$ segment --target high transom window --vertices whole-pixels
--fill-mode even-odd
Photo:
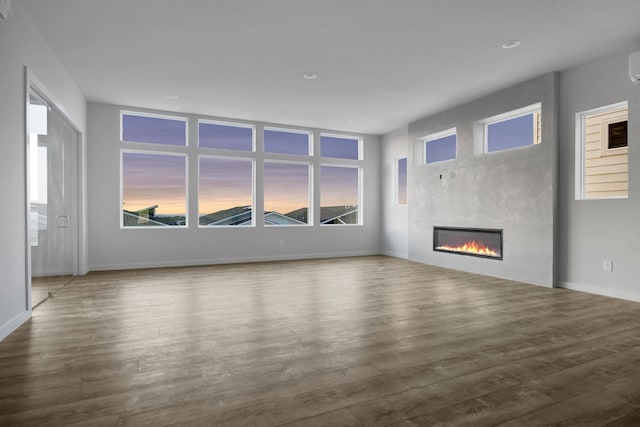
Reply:
[[[457,136],[456,129],[455,128],[440,132],[427,136],[424,140],[424,149],[425,157],[424,159],[426,164],[434,163],[456,159],[457,141]]]
[[[541,143],[541,104],[537,103],[526,107],[511,111],[482,120],[480,123],[483,127],[484,145],[484,151],[488,153],[535,145]]]

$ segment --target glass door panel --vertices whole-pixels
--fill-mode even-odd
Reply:
[[[68,158],[77,142],[77,134],[58,111],[49,105],[33,92],[30,97],[29,110],[29,194],[30,209],[29,221],[31,257],[32,289],[32,308],[44,301],[69,280],[73,273],[74,248],[70,214],[74,197],[68,197],[71,193],[68,188],[72,182],[66,177],[74,162]]]

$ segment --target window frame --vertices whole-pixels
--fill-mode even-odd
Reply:
[[[189,133],[190,121],[188,117],[176,115],[142,111],[134,111],[127,109],[121,109],[119,112],[119,129],[120,133],[119,137],[120,141],[119,154],[120,158],[119,185],[119,223],[120,229],[126,230],[141,229],[187,229],[190,227],[189,196],[189,183],[190,179],[189,164],[189,153],[190,149],[189,140]],[[124,157],[125,153],[133,153],[153,155],[167,155],[182,156],[185,160],[185,224],[162,227],[156,226],[124,226],[124,205]],[[162,119],[184,122],[185,126],[185,145],[164,144],[148,142],[129,141],[124,139],[124,115]]]
[[[119,135],[121,144],[142,144],[146,147],[148,145],[150,150],[159,150],[157,147],[179,149],[185,149],[189,147],[189,118],[182,116],[178,116],[167,114],[144,112],[140,112],[128,110],[120,110],[120,133]],[[124,115],[171,120],[185,122],[185,144],[183,145],[165,144],[149,142],[131,141],[124,139]]]
[[[130,108],[124,108],[119,111],[120,140],[119,153],[120,158],[119,185],[120,216],[119,221],[120,229],[187,229],[191,228],[198,229],[289,227],[332,225],[364,225],[364,136],[345,133],[275,124],[264,124],[256,122],[179,113],[138,111]],[[185,162],[185,218],[184,225],[162,226],[157,225],[125,226],[123,209],[124,185],[124,160],[127,152],[154,155],[170,155],[183,157]],[[208,158],[251,161],[252,209],[251,225],[236,226],[232,225],[207,226],[200,224],[200,201],[201,161]],[[308,210],[305,224],[265,224],[265,167],[268,163],[293,164],[306,165],[308,172],[307,184]],[[358,201],[358,224],[321,224],[320,218],[321,206],[321,188],[320,173],[323,166],[348,167],[357,169]],[[129,141],[124,139],[124,116],[136,116],[172,120],[184,123],[184,145]],[[250,129],[252,133],[252,151],[224,148],[200,146],[200,124],[209,124]],[[306,135],[307,141],[306,154],[292,154],[284,152],[265,152],[265,134],[269,131]],[[323,136],[341,138],[357,142],[358,159],[339,157],[322,157],[320,141]]]
[[[427,165],[440,164],[445,162],[449,162],[457,160],[458,153],[457,132],[457,127],[453,127],[448,129],[430,134],[422,138],[421,139],[423,147],[423,164]],[[428,143],[449,137],[450,136],[455,136],[455,157],[450,159],[441,160],[430,162],[428,162],[427,153],[427,147]]]
[[[319,213],[321,218],[322,200],[322,167],[336,167],[358,169],[357,178],[358,192],[357,196],[358,210],[357,223],[351,224],[328,224],[322,223],[322,219],[319,217],[318,224],[321,227],[326,227],[337,226],[341,227],[350,226],[363,226],[364,224],[363,220],[364,216],[363,201],[363,175],[364,173],[362,165],[357,163],[349,163],[345,161],[347,159],[336,159],[338,160],[342,160],[342,162],[321,162],[319,174],[320,180],[318,187],[318,197],[320,206],[319,207]],[[350,162],[359,162],[355,160],[350,160]]]
[[[494,151],[489,151],[489,126],[492,125],[502,123],[514,119],[537,113],[542,127],[542,102],[538,102],[533,104],[512,110],[496,115],[480,120],[476,123],[482,127],[482,152],[486,154],[493,154],[518,149],[523,149],[542,144],[542,136],[538,137],[537,132],[533,132],[532,143],[525,145],[516,147],[512,147]],[[536,128],[534,123],[534,130]]]
[[[408,206],[408,168],[409,164],[407,155],[403,155],[405,156],[396,157],[394,161],[395,169],[394,178],[395,176],[395,186],[394,184],[395,194],[394,200],[395,202],[395,206],[399,207],[403,207]],[[400,203],[399,199],[400,193],[400,161],[405,159],[406,163],[406,185],[405,203]]]
[[[253,124],[249,124],[229,121],[206,119],[198,117],[196,122],[197,142],[197,146],[198,150],[204,150],[208,152],[218,151],[222,151],[225,153],[241,153],[244,155],[255,153],[257,149],[256,126]],[[210,147],[203,147],[200,143],[200,123],[206,124],[223,126],[240,128],[251,129],[252,133],[252,146],[251,150],[238,150],[226,148]]]
[[[626,196],[594,197],[587,197],[586,194],[586,130],[586,121],[589,116],[611,112],[623,109],[627,109],[627,124],[628,122],[629,100],[619,102],[578,112],[575,115],[575,200],[580,201],[584,200],[588,201],[601,200],[624,200],[629,198],[628,188]],[[614,155],[610,151],[616,151],[616,154],[628,153],[628,146],[611,149],[607,147],[603,146],[602,151],[603,156]],[[627,174],[629,171],[629,163],[627,159]],[[604,140],[600,143],[605,144]]]
[[[314,149],[313,132],[309,130],[306,130],[290,128],[273,126],[267,126],[262,127],[262,151],[265,156],[293,156],[294,158],[313,157],[314,153]],[[287,133],[304,134],[308,136],[308,144],[307,154],[296,154],[290,153],[272,152],[266,150],[266,131],[271,131]]]
[[[168,151],[131,149],[121,147],[120,152],[120,212],[119,217],[120,229],[124,230],[147,229],[160,229],[164,230],[171,229],[188,229],[190,225],[189,222],[190,215],[189,210],[189,155],[185,152]],[[184,158],[185,166],[185,214],[185,225],[167,225],[163,227],[155,226],[124,226],[124,157],[126,153],[151,155],[172,156]]]
[[[363,139],[361,136],[356,136],[336,133],[324,132],[320,132],[319,143],[318,142],[319,148],[318,152],[320,158],[325,159],[331,160],[336,159],[343,161],[360,161],[364,160]],[[322,156],[322,137],[338,138],[342,139],[357,140],[358,159],[351,159],[342,157],[338,157]]]

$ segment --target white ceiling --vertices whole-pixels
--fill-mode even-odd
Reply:
[[[550,71],[561,70],[605,53],[640,45],[640,0],[206,0],[22,0],[37,26],[88,100],[124,105],[375,134],[390,132],[416,119]],[[523,42],[519,48],[504,51],[500,45],[513,38]],[[301,78],[305,71],[319,74],[315,81]],[[166,99],[167,94],[180,96],[177,100]]]

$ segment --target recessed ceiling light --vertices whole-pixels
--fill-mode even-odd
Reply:
[[[504,43],[503,43],[501,47],[504,49],[512,49],[517,47],[520,46],[521,42],[518,40],[510,40]]]
[[[315,73],[304,73],[303,76],[304,79],[311,80],[315,79],[319,76]]]
[[[166,94],[165,97],[167,99],[172,100],[176,100],[180,97],[178,95],[174,94]]]

